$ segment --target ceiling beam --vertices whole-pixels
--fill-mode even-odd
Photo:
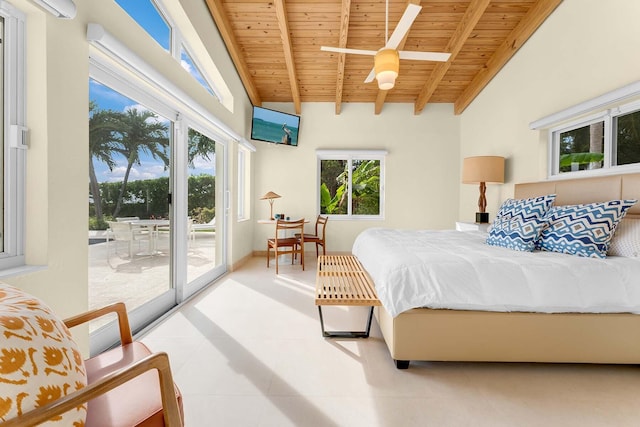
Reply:
[[[563,0],[539,0],[527,13],[524,17],[512,31],[481,70],[476,75],[472,81],[454,103],[454,114],[461,114],[480,92],[502,68],[509,60],[557,7]]]
[[[450,52],[451,56],[447,62],[439,62],[432,71],[427,81],[421,90],[416,100],[414,107],[414,114],[419,114],[424,108],[429,101],[469,37],[471,33],[489,5],[492,0],[475,0],[470,3],[465,12],[453,35],[450,39],[445,49],[445,52]]]
[[[344,79],[344,70],[346,58],[346,54],[342,53],[338,53],[338,63],[335,108],[335,114],[339,115],[341,111],[342,98]],[[339,41],[339,48],[346,48],[348,35],[350,11],[350,0],[342,0],[341,19]]]
[[[295,65],[293,57],[293,52],[290,37],[287,15],[286,11],[285,0],[275,0],[276,15],[280,32],[289,81],[290,83],[292,97],[296,114],[301,114],[301,105],[300,94],[298,86],[298,82]]]
[[[239,48],[228,17],[220,0],[206,0],[207,6],[224,41],[230,56],[242,81],[248,96],[253,105],[262,106],[262,101],[248,68],[246,63],[243,58]]]
[[[379,115],[381,112],[387,95],[389,91],[387,90],[380,90],[379,88],[377,95],[375,103],[374,111],[375,115]],[[410,30],[405,34],[405,36],[399,44],[397,48],[398,51],[402,50],[404,47],[409,34]],[[411,4],[420,5],[421,0],[408,0],[407,5]],[[386,40],[386,34],[385,37]]]

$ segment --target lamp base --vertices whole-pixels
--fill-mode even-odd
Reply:
[[[482,223],[480,224],[489,223],[489,213],[487,212],[476,212],[475,221],[477,223]]]

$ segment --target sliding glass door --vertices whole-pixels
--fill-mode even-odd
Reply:
[[[226,147],[214,130],[202,125],[191,124],[186,119],[170,120],[181,115],[170,108],[105,77],[103,81],[96,77],[90,80],[89,137],[89,306],[94,309],[120,300],[126,303],[134,331],[148,324],[226,271],[225,240]],[[99,349],[113,341],[116,331],[113,319],[107,318],[91,323],[92,348]],[[95,75],[103,77],[96,69]]]
[[[225,223],[224,200],[225,176],[218,172],[225,170],[225,145],[216,142],[216,137],[188,126],[187,185],[187,191],[188,197],[186,207],[187,226],[186,265],[186,285],[183,296],[187,297],[200,289],[224,271],[224,237]]]

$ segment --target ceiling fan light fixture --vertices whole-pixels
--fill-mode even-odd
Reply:
[[[378,82],[378,86],[380,90],[389,90],[393,88],[399,71],[399,55],[396,49],[381,49],[376,54],[374,60],[374,66],[376,78]]]

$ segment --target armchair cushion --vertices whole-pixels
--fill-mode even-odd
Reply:
[[[108,425],[112,427],[141,427],[164,426],[162,398],[158,381],[158,376],[154,369],[144,373],[132,380],[112,390],[93,399],[89,403],[88,417],[86,423],[86,427],[104,425],[105,420],[109,420]],[[135,342],[114,348],[91,358],[85,361],[88,375],[89,383],[93,383],[118,370],[126,368],[133,363],[143,359],[152,353],[142,342],[134,341]],[[183,418],[183,407],[181,394],[175,385],[174,386],[181,418]]]
[[[43,406],[86,386],[87,378],[83,359],[68,329],[60,318],[54,315],[50,308],[40,300],[14,287],[0,283],[0,386],[0,420],[5,421],[21,415],[35,408]],[[71,426],[84,425],[87,411],[86,404],[51,419],[47,426]]]

